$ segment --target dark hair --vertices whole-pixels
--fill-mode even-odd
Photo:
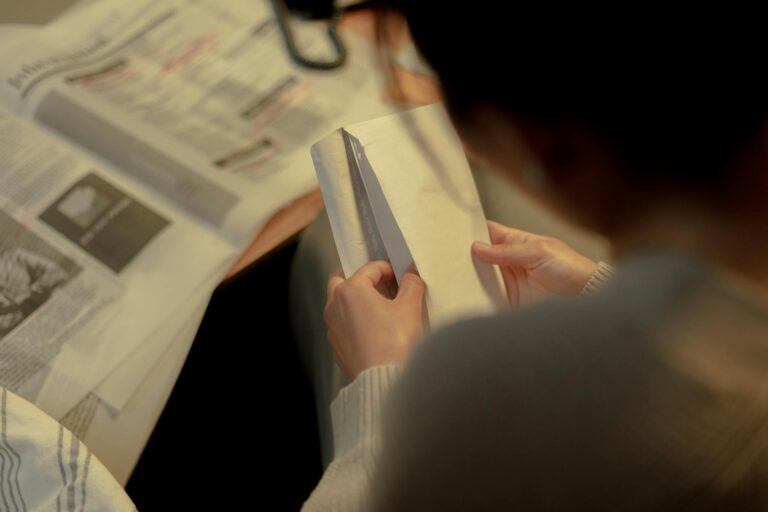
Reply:
[[[768,90],[760,58],[750,59],[765,46],[756,40],[762,31],[754,32],[755,41],[748,40],[748,29],[738,38],[724,35],[722,27],[706,23],[689,12],[679,17],[668,11],[611,13],[564,13],[559,5],[537,13],[523,12],[515,2],[440,2],[432,0],[393,0],[378,2],[382,13],[400,13],[405,17],[418,50],[439,76],[447,107],[455,118],[467,117],[478,104],[492,105],[514,116],[545,121],[575,120],[588,126],[607,142],[637,179],[711,183],[721,181],[730,158],[744,144],[759,133],[768,112]]]

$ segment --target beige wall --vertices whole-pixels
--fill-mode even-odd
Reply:
[[[0,0],[0,23],[44,23],[54,18],[68,7],[76,2],[76,0]]]

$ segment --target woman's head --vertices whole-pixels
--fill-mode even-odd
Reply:
[[[533,158],[540,163],[546,184],[538,193],[557,208],[610,235],[635,214],[662,201],[678,200],[726,209],[753,199],[741,197],[764,186],[760,194],[768,192],[764,154],[760,154],[768,103],[759,62],[748,57],[759,48],[748,46],[749,42],[719,36],[709,27],[693,20],[665,19],[670,13],[655,13],[655,19],[636,13],[610,17],[610,13],[565,15],[561,12],[526,13],[507,2],[448,3],[425,0],[389,0],[381,3],[405,17],[417,48],[438,75],[447,107],[459,133],[473,152],[510,174],[525,178],[525,167]]]

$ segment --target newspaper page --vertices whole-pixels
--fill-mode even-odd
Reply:
[[[122,485],[126,484],[138,460],[171,393],[193,341],[207,304],[205,300],[186,305],[170,322],[174,327],[170,329],[164,327],[160,337],[170,336],[170,342],[160,356],[144,369],[142,379],[127,403],[117,412],[96,392],[89,393],[60,419],[61,423],[71,430],[78,438],[86,444]],[[130,367],[135,367],[142,364],[142,355],[138,353],[129,357],[123,365]],[[157,341],[153,335],[149,342]]]
[[[0,105],[34,122],[39,131],[3,112],[0,118],[8,127],[5,137],[17,130],[25,144],[9,138],[0,157],[10,161],[12,150],[24,146],[23,167],[2,168],[19,178],[29,173],[28,197],[14,189],[8,195],[21,211],[13,217],[27,220],[40,237],[60,248],[86,271],[103,280],[93,304],[84,308],[82,325],[75,325],[37,371],[25,371],[18,387],[9,386],[76,431],[122,481],[127,478],[165,402],[191,342],[198,320],[183,295],[204,301],[234,257],[233,245],[242,249],[274,211],[317,185],[307,147],[333,128],[386,113],[391,109],[380,98],[367,45],[349,39],[350,64],[335,72],[310,72],[290,63],[268,1],[171,0],[124,2],[101,0],[74,10],[50,25],[9,38],[0,59]],[[138,233],[118,222],[102,220],[126,206],[121,194],[133,205],[147,210]],[[310,56],[327,48],[325,32],[300,32],[302,52]],[[110,248],[104,226],[114,226],[114,247]],[[104,225],[93,232],[91,222]]]
[[[246,244],[274,211],[317,185],[307,147],[333,128],[389,111],[379,96],[368,56],[360,54],[337,72],[313,72],[298,68],[289,60],[269,2],[262,0],[175,0],[126,2],[104,0],[75,11],[13,46],[0,60],[0,101],[69,137],[166,196],[223,233],[238,246]],[[309,32],[301,41],[302,50],[310,54],[326,47],[324,32]]]
[[[192,291],[184,302],[172,313],[167,315],[162,322],[140,345],[126,356],[110,373],[94,386],[89,389],[79,382],[60,372],[53,373],[48,376],[38,396],[38,401],[49,409],[60,414],[74,406],[77,398],[91,392],[99,397],[105,407],[109,407],[111,414],[118,414],[127,405],[144,381],[156,363],[178,336],[178,333],[187,331],[190,324],[198,325],[200,318],[196,314],[200,304],[207,305],[213,290],[220,281],[221,275],[229,268],[229,262],[224,262],[219,270],[200,282],[196,290]],[[196,333],[193,329],[191,337]]]
[[[9,112],[0,110],[0,228],[4,234],[0,248],[0,365],[4,365],[0,383],[30,400],[55,417],[59,417],[82,396],[47,399],[60,391],[45,382],[59,373],[78,384],[83,394],[92,389],[145,340],[171,314],[199,290],[199,284],[215,272],[219,277],[238,252],[225,240],[143,192],[109,168],[108,164],[90,159]]]

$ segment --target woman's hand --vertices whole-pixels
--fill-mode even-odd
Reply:
[[[381,292],[395,279],[391,264],[384,261],[374,261],[365,265],[346,280],[340,268],[331,273],[328,285],[328,293],[324,316],[328,329],[328,337],[334,349],[335,361],[349,379],[353,380],[362,371],[372,366],[391,363],[404,363],[408,358],[415,343],[422,334],[422,314],[425,285],[417,274],[408,272],[403,276],[396,298],[390,299]]]
[[[541,298],[549,296],[575,296],[579,294],[597,268],[597,263],[580,254],[562,241],[554,238],[537,235],[505,226],[492,221],[488,221],[489,232],[492,244],[488,245],[480,242],[475,242],[472,247],[473,253],[483,261],[499,265],[506,286],[508,298],[511,304],[519,306],[529,304]]]

